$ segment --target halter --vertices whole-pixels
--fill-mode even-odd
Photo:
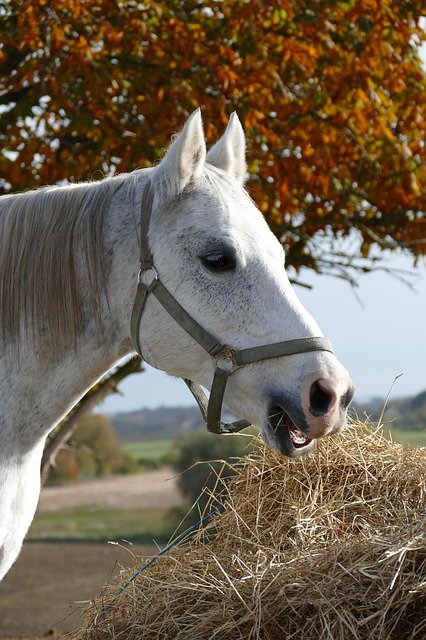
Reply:
[[[209,399],[200,385],[188,379],[184,380],[198,404],[209,431],[217,434],[234,433],[251,425],[247,420],[239,420],[229,423],[221,422],[222,403],[228,379],[236,370],[245,365],[273,358],[314,351],[327,351],[333,353],[331,343],[323,337],[306,337],[239,350],[220,343],[194,319],[188,313],[176,300],[161,282],[155,269],[152,254],[149,247],[148,234],[153,203],[153,191],[149,179],[142,194],[140,225],[140,268],[136,295],[133,307],[131,321],[131,338],[136,351],[143,359],[140,341],[140,323],[149,294],[153,294],[163,307],[174,319],[209,355],[215,363],[215,370]]]

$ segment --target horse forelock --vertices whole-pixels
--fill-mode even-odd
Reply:
[[[254,204],[246,190],[229,174],[223,170],[206,162],[202,178],[205,183],[220,199],[223,203],[227,204],[229,200],[240,201],[246,201],[248,199]]]
[[[116,191],[124,181],[124,175],[99,181],[55,187],[46,187],[0,198],[0,341],[5,349],[6,345],[18,350],[22,331],[31,335],[35,349],[47,340],[52,349],[60,353],[74,344],[78,335],[84,328],[90,315],[99,319],[100,299],[105,290],[108,267],[105,255],[103,227],[106,212]],[[79,291],[78,278],[82,272],[86,278],[89,286],[83,291]]]
[[[238,182],[228,173],[207,162],[199,182],[202,191],[199,195],[199,202],[200,206],[194,213],[191,221],[198,222],[199,228],[208,231],[213,224],[224,230],[257,240],[261,239],[264,244],[277,243],[269,228],[263,215],[245,187]],[[211,208],[209,198],[205,198],[207,192],[219,206]]]

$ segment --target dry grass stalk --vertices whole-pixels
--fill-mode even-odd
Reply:
[[[297,462],[285,459],[260,446],[259,452],[244,459],[227,492],[224,511],[189,543],[177,547],[144,572],[118,597],[113,596],[118,585],[108,585],[103,593],[87,610],[85,626],[74,637],[86,640],[203,640],[216,638],[222,640],[279,640],[288,639],[319,640],[420,640],[426,637],[425,609],[426,597],[426,529],[425,506],[426,453],[424,449],[408,449],[385,439],[380,431],[358,425],[337,436],[324,440],[315,455]]]

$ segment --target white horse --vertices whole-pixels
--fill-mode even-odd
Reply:
[[[232,115],[225,133],[207,154],[199,110],[193,113],[157,167],[95,182],[48,188],[0,197],[0,579],[15,561],[35,511],[39,494],[40,461],[46,436],[86,391],[124,356],[134,352],[129,326],[139,267],[138,219],[144,185],[150,179],[154,196],[148,240],[161,281],[192,317],[224,344],[240,349],[323,334],[296,297],[285,272],[283,250],[243,187],[246,169],[244,135],[236,114]],[[297,451],[310,450],[312,441],[345,425],[346,409],[353,392],[349,375],[332,353],[326,350],[269,359],[242,367],[229,378],[224,403],[237,415],[261,427],[265,441],[287,454],[289,437]],[[210,389],[214,367],[213,360],[162,307],[154,296],[148,297],[138,335],[146,361],[172,375],[188,378]]]

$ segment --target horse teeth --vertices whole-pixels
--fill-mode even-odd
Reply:
[[[300,444],[301,444],[305,443],[307,439],[304,435],[299,432],[296,433],[292,431],[291,434],[292,440],[297,443]]]
[[[296,428],[294,424],[290,424],[288,428],[290,435],[293,444],[301,445],[305,445],[309,443],[310,439],[304,434],[299,430]]]

